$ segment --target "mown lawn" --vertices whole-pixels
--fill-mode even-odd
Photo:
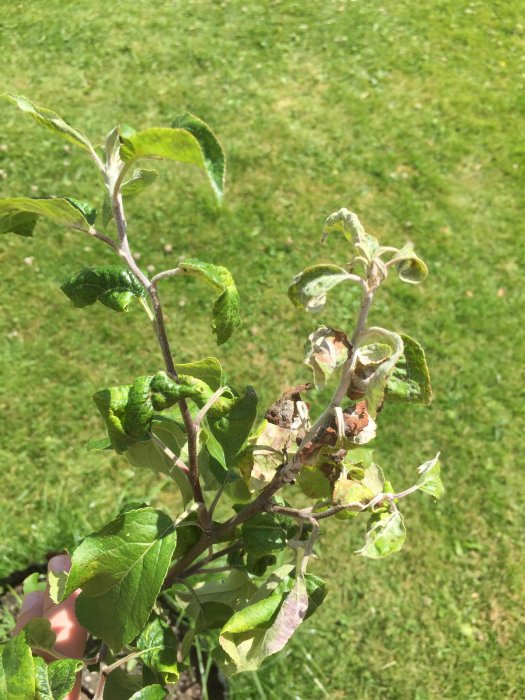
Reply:
[[[457,0],[322,2],[124,2],[36,0],[3,5],[0,23],[2,84],[60,113],[98,140],[118,121],[136,126],[168,125],[175,114],[189,109],[209,122],[220,136],[229,157],[228,194],[223,211],[217,211],[202,175],[186,167],[162,167],[162,181],[128,208],[131,234],[142,263],[163,270],[185,253],[229,266],[242,293],[244,325],[226,346],[216,349],[208,327],[209,303],[190,282],[176,280],[163,286],[171,336],[178,361],[218,355],[235,385],[254,384],[265,407],[286,386],[309,377],[302,363],[304,339],[317,322],[294,310],[285,295],[291,276],[313,261],[345,261],[345,243],[334,239],[322,249],[318,241],[325,216],[344,205],[358,212],[364,224],[388,245],[411,239],[429,266],[430,276],[423,286],[409,289],[392,278],[374,307],[372,321],[411,334],[426,345],[436,399],[428,410],[387,407],[382,414],[376,456],[400,488],[412,481],[416,466],[442,449],[447,495],[438,505],[419,495],[404,506],[409,534],[404,552],[384,562],[364,561],[352,555],[362,538],[362,527],[349,521],[325,527],[315,571],[326,576],[331,593],[321,611],[307,623],[282,658],[269,660],[259,673],[233,679],[233,698],[485,699],[522,697],[524,681],[523,472],[519,470],[523,446],[524,254],[523,238],[525,25],[519,1],[468,2]],[[102,307],[76,311],[58,289],[64,275],[83,266],[110,260],[108,252],[90,240],[41,225],[32,241],[6,235],[0,242],[2,311],[1,319],[2,515],[0,522],[0,576],[78,540],[109,517],[126,498],[148,496],[170,507],[171,493],[147,474],[134,472],[123,458],[85,452],[86,441],[103,433],[90,398],[93,390],[159,369],[161,362],[140,309],[119,316]],[[65,194],[99,202],[100,186],[88,160],[6,104],[0,107],[0,170],[3,196]],[[351,329],[357,298],[343,288],[331,300],[321,322]]]

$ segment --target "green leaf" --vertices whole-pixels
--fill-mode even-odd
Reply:
[[[415,253],[414,248],[412,243],[408,243],[396,253],[392,261],[395,265],[401,280],[407,283],[414,284],[418,284],[424,281],[428,275],[428,269],[426,265]]]
[[[83,666],[82,660],[70,659],[63,659],[55,661],[47,665],[45,661],[39,657],[34,657],[34,668],[36,683],[36,689],[35,700],[62,700],[73,688],[76,678],[77,672],[81,670]]]
[[[344,268],[331,264],[319,264],[307,268],[302,272],[295,276],[288,290],[288,296],[296,308],[303,308],[307,311],[313,313],[322,311],[326,304],[327,296],[328,292],[340,283],[348,281],[353,282],[353,278]]]
[[[158,684],[153,684],[155,685],[150,685],[143,688],[131,696],[130,700],[163,700],[166,696],[167,692],[162,686]]]
[[[166,474],[174,480],[180,491],[184,506],[192,500],[193,494],[188,477],[165,455],[153,440],[136,442],[127,449],[125,454],[129,462],[136,467],[149,469],[158,474]],[[155,416],[151,423],[150,432],[155,435],[176,455],[180,456],[186,442],[186,434],[178,423],[162,416]],[[176,546],[179,547],[179,539]]]
[[[124,267],[116,265],[108,265],[90,268],[86,268],[68,276],[60,288],[78,309],[95,303],[99,301],[106,306],[116,311],[127,313],[130,301],[134,298],[143,298],[146,292],[131,271]]]
[[[229,658],[225,665],[225,671],[235,673],[250,670],[257,670],[266,657],[281,650],[309,612],[312,613],[324,598],[324,582],[314,576],[309,580],[300,573],[291,577],[293,566],[283,566],[276,570],[259,589],[246,607],[235,613],[222,629],[219,638],[220,645]]]
[[[23,584],[23,594],[24,596],[31,592],[37,591],[41,591],[45,590],[46,585],[45,581],[40,581],[40,575],[37,571],[24,579]]]
[[[247,386],[243,396],[232,398],[229,403],[229,410],[223,415],[217,415],[211,409],[208,415],[208,424],[213,435],[220,444],[224,452],[225,463],[229,466],[234,464],[252,429],[257,413],[258,398],[253,387]]]
[[[178,679],[179,673],[179,669],[177,661],[178,642],[173,631],[157,616],[153,616],[135,642],[138,649],[145,652],[141,657],[143,663],[153,671],[162,674],[164,682],[173,683]]]
[[[24,236],[31,236],[38,220],[41,215],[55,224],[64,225],[68,227],[79,227],[83,229],[89,229],[91,224],[94,220],[95,210],[89,205],[67,197],[49,197],[41,198],[16,197],[5,199],[0,199],[0,234],[10,232]]]
[[[101,530],[87,537],[73,553],[72,564],[63,598],[79,587],[83,590],[76,602],[76,612],[80,623],[93,634],[102,639],[113,651],[118,651],[132,640],[143,628],[150,614],[167,572],[176,544],[176,534],[174,524],[167,515],[152,508],[147,507],[121,514]]]
[[[323,240],[332,233],[342,233],[348,241],[352,242],[358,250],[359,255],[363,255],[370,262],[379,248],[379,244],[376,238],[366,233],[357,215],[345,208],[343,208],[332,214],[326,219],[323,231]]]
[[[216,197],[220,201],[223,195],[223,182],[217,160],[212,161],[216,156],[217,151],[211,147],[211,138],[207,140],[204,147],[205,136],[204,130],[200,130],[199,138],[185,128],[161,128],[155,127],[136,132],[126,137],[121,135],[122,143],[120,153],[122,160],[130,163],[142,158],[164,159],[193,164],[205,170]],[[196,121],[193,128],[197,134],[199,128]]]
[[[336,369],[344,364],[348,357],[350,346],[347,336],[344,332],[322,326],[309,335],[305,348],[307,354],[305,360],[305,364],[310,366],[313,371],[315,384],[318,389],[324,388],[327,380]]]
[[[178,266],[180,273],[198,278],[206,282],[219,292],[219,296],[215,300],[212,311],[212,330],[216,336],[218,345],[223,344],[241,323],[239,312],[239,295],[230,272],[224,267],[207,263],[194,259],[187,259],[180,262]]]
[[[224,385],[225,381],[222,367],[218,359],[211,357],[206,358],[206,359],[190,363],[174,365],[178,374],[187,375],[198,379],[208,385],[210,389],[214,392]]]
[[[406,538],[406,531],[401,513],[397,509],[392,513],[386,513],[374,514],[370,519],[364,546],[359,550],[356,553],[369,558],[376,559],[384,558],[402,549]]]
[[[286,544],[286,531],[282,523],[280,518],[270,513],[259,513],[243,524],[241,529],[244,548],[246,552],[254,555],[261,556],[274,553],[285,548]]]
[[[139,441],[149,440],[152,423],[156,412],[172,407],[181,399],[193,399],[201,407],[212,394],[211,389],[203,382],[192,377],[179,376],[179,382],[174,381],[164,372],[159,372],[154,375],[138,377],[132,384],[107,388],[95,393],[93,399],[106,424],[113,449],[122,453]],[[227,410],[228,405],[223,402],[220,409],[216,406],[215,411]]]
[[[361,482],[344,478],[340,478],[334,486],[333,497],[333,505],[343,505],[353,503],[359,503],[363,505],[373,498],[374,494],[368,487]],[[349,519],[357,517],[359,510],[346,509],[336,514],[337,519]]]
[[[225,172],[225,156],[221,145],[214,133],[206,123],[197,117],[189,113],[182,114],[184,115],[177,116],[172,124],[173,128],[182,128],[190,132],[198,142],[201,149],[204,161],[204,165],[211,185],[219,202],[222,201],[224,194]]]
[[[324,601],[327,595],[326,582],[316,575],[307,573],[305,576],[305,581],[308,597],[308,609],[304,619],[308,619],[321,605]]]
[[[123,183],[121,191],[124,198],[128,200],[137,196],[154,183],[157,179],[159,175],[159,171],[152,169],[143,169],[137,168],[134,171],[130,179]]]
[[[93,149],[87,137],[80,131],[72,127],[54,112],[48,109],[36,106],[23,96],[10,93],[3,96],[24,112],[30,115],[38,122],[51,131],[61,136],[68,141],[80,146],[86,150],[92,151]]]
[[[429,405],[432,399],[432,392],[429,373],[423,348],[418,342],[409,336],[401,334],[404,347],[404,351],[397,361],[392,373],[388,379],[385,390],[385,396],[387,400],[405,403],[414,403]]]
[[[52,631],[50,622],[47,618],[37,617],[29,621],[24,628],[27,643],[32,647],[36,647],[43,649],[52,650],[56,640],[56,634]]]
[[[441,479],[441,466],[439,460],[440,452],[433,459],[426,462],[418,468],[418,473],[421,475],[416,485],[417,485],[418,489],[432,496],[437,499],[440,499],[444,493],[444,488]]]
[[[301,469],[297,480],[297,484],[301,490],[307,497],[320,500],[324,500],[331,497],[331,485],[329,480],[319,467],[315,466],[304,465]]]
[[[5,644],[0,646],[0,697],[9,700],[33,700],[35,693],[35,679],[33,661],[31,651],[23,631]]]
[[[359,356],[366,351],[366,346],[375,345],[383,346],[388,345],[391,350],[390,356],[380,363],[369,378],[366,387],[366,397],[368,412],[372,419],[376,417],[377,411],[383,401],[385,391],[386,383],[403,351],[403,342],[400,336],[396,333],[377,327],[372,327],[363,333],[359,341]]]
[[[365,474],[362,482],[372,493],[375,496],[384,491],[385,478],[382,470],[379,465],[372,463],[365,470]]]

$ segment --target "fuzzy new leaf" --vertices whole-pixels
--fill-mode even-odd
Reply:
[[[392,513],[383,513],[371,516],[369,527],[366,536],[364,546],[359,550],[356,553],[369,558],[376,559],[384,558],[402,549],[406,538],[406,531],[401,513],[397,509]]]
[[[61,290],[68,296],[78,309],[95,303],[99,301],[107,307],[119,312],[127,312],[132,298],[141,298],[145,297],[145,291],[137,279],[129,269],[116,265],[107,265],[98,267],[87,268],[68,276],[61,286]]]
[[[346,239],[354,244],[358,250],[359,255],[363,255],[369,261],[371,261],[379,247],[377,239],[366,232],[357,215],[345,208],[343,208],[332,214],[326,219],[323,231],[323,240],[332,233],[343,233]]]
[[[408,243],[397,252],[391,262],[395,265],[400,279],[406,283],[415,284],[419,284],[425,280],[428,274],[428,269],[426,265],[416,254],[412,243]]]
[[[366,348],[372,345],[376,350],[378,346],[388,346],[390,349],[390,353],[377,367],[369,379],[366,390],[366,398],[368,411],[371,417],[375,418],[378,409],[382,404],[385,391],[386,383],[403,351],[403,342],[400,336],[396,333],[377,327],[371,327],[362,335],[359,344],[359,352],[366,354]]]
[[[442,497],[444,493],[444,489],[441,478],[441,466],[439,460],[439,452],[435,458],[426,462],[417,469],[420,475],[417,484],[418,489],[438,499]]]
[[[288,290],[288,296],[296,308],[303,308],[307,311],[313,313],[320,312],[325,307],[327,298],[327,293],[340,283],[348,281],[355,281],[353,277],[344,268],[331,264],[319,264],[307,268],[302,272],[295,276]]]
[[[311,367],[313,371],[315,384],[318,389],[324,388],[327,380],[336,369],[344,364],[348,357],[348,353],[351,346],[345,333],[344,332],[322,326],[309,335],[305,350],[307,354],[304,362]]]

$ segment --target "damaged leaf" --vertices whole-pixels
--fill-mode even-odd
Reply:
[[[309,365],[313,370],[315,386],[319,389],[324,388],[327,380],[336,369],[344,364],[348,358],[351,346],[345,333],[344,332],[322,326],[309,336],[306,346],[306,355],[305,364]]]

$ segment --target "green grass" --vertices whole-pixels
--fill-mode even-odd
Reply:
[[[379,564],[352,556],[363,535],[359,524],[338,522],[324,527],[316,573],[326,572],[330,593],[321,611],[307,623],[282,657],[269,660],[258,675],[234,678],[232,698],[484,699],[521,697],[524,682],[523,475],[519,470],[523,433],[523,283],[523,134],[524,30],[518,0],[486,3],[455,0],[326,2],[122,2],[37,0],[3,7],[1,66],[4,86],[52,108],[99,140],[117,120],[137,126],[168,125],[173,115],[188,109],[208,121],[220,136],[229,158],[228,194],[224,210],[217,212],[203,175],[186,167],[162,167],[162,180],[128,208],[131,235],[142,262],[163,270],[184,253],[230,266],[242,294],[244,326],[227,345],[216,350],[208,325],[210,299],[202,298],[191,280],[168,280],[162,287],[176,358],[181,361],[217,354],[235,385],[254,384],[265,407],[284,387],[309,377],[302,363],[304,339],[316,323],[289,305],[285,292],[292,275],[314,261],[343,261],[347,253],[343,240],[319,247],[323,217],[344,205],[358,212],[366,227],[388,245],[411,239],[431,270],[423,286],[409,289],[392,278],[374,307],[371,321],[411,334],[426,345],[436,399],[429,410],[387,407],[381,415],[377,457],[400,489],[412,482],[416,466],[442,449],[447,493],[439,505],[420,495],[405,505],[409,539],[403,553]],[[134,475],[124,459],[85,452],[84,443],[103,432],[89,396],[95,389],[158,369],[162,360],[147,336],[146,321],[138,308],[125,317],[97,307],[76,311],[57,288],[67,272],[111,259],[107,251],[87,239],[41,225],[33,241],[7,236],[0,241],[3,313],[1,318],[2,516],[0,523],[0,576],[79,539],[110,516],[124,498],[148,496],[174,508],[170,491],[145,473]],[[99,202],[101,189],[89,161],[6,104],[0,108],[2,195],[66,194]],[[321,322],[351,329],[357,299],[343,289],[335,293]],[[164,244],[173,243],[174,254],[165,254]]]

